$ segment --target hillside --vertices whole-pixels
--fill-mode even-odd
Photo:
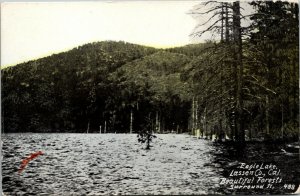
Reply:
[[[237,87],[235,70],[233,65],[234,59],[226,45],[213,43],[187,45],[182,47],[163,49],[159,49],[122,42],[107,41],[87,44],[73,49],[69,51],[10,67],[1,70],[2,82],[2,125],[4,132],[73,132],[77,133],[94,132],[116,132],[120,133],[137,132],[147,127],[158,132],[186,132],[199,129],[201,133],[210,137],[215,133],[221,134],[225,133],[234,140],[234,128],[233,124],[236,104],[234,100],[234,92]],[[296,74],[284,80],[285,75],[289,76],[298,65],[294,64],[298,54],[292,47],[289,53],[282,53],[279,59],[287,59],[281,67],[271,69],[270,77],[266,77],[266,69],[263,64],[264,58],[251,51],[254,46],[249,44],[245,50],[245,56],[250,55],[244,65],[244,80],[243,97],[245,114],[244,119],[248,132],[246,137],[253,138],[262,137],[268,128],[271,133],[266,136],[276,138],[283,137],[283,130],[287,138],[296,138],[297,134],[296,124],[297,110],[298,78]],[[258,59],[256,63],[252,63],[253,57]],[[270,97],[268,104],[266,96]],[[282,103],[286,103],[284,108]]]
[[[181,72],[185,65],[190,62],[191,57],[173,52],[122,42],[109,41],[87,44],[73,49],[69,51],[10,67],[1,70],[2,78],[2,99],[4,132],[53,132],[57,131],[61,132],[70,131],[74,132],[99,131],[99,126],[107,123],[107,131],[127,132],[129,128],[129,111],[133,110],[137,117],[134,123],[134,128],[138,129],[144,122],[145,116],[152,115],[153,120],[158,115],[163,121],[164,129],[174,129],[178,126],[182,129],[187,129],[187,112],[186,106],[188,98],[188,85],[181,80]],[[170,114],[179,109],[184,111],[181,116],[170,118]],[[165,114],[161,113],[163,107]],[[176,121],[181,122],[175,125]]]

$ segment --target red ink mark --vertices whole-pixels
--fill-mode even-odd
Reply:
[[[37,156],[45,154],[41,151],[39,151],[34,153],[33,153],[28,157],[22,160],[21,165],[18,171],[19,173],[20,174],[25,168],[29,162],[30,161],[37,157]]]

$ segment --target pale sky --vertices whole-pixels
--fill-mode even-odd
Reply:
[[[96,41],[113,40],[122,40],[128,42],[157,47],[168,47],[184,45],[191,43],[189,36],[196,24],[196,20],[186,13],[195,5],[200,1],[127,1],[124,2],[116,1],[111,2],[52,2],[26,3],[22,2],[14,3],[5,3],[1,4],[1,64],[2,68],[8,66],[57,53],[71,49],[77,46]]]
[[[193,17],[187,12],[204,0],[192,1],[154,1],[150,0],[138,1],[123,1],[111,0],[113,1],[59,2],[27,2],[1,3],[1,68],[2,68],[57,53],[69,50],[80,45],[92,42],[110,40],[118,41],[120,40],[132,43],[157,47],[169,47],[180,46],[192,43],[190,35],[193,31],[197,24],[202,23],[208,19],[209,15],[202,15],[197,17]],[[252,8],[244,1],[242,13],[245,14],[250,13]],[[202,41],[211,38],[211,33],[208,33],[196,41]]]

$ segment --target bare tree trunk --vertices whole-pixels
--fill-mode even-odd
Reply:
[[[195,125],[194,130],[194,134],[195,136],[198,128],[198,101],[196,96],[195,105]]]
[[[236,64],[235,62],[236,69],[237,81],[236,102],[236,112],[235,114],[237,118],[237,132],[238,130],[237,136],[237,140],[240,142],[244,142],[245,140],[244,120],[243,115],[244,117],[243,106],[243,94],[242,90],[243,84],[243,70],[242,53],[242,49],[241,28],[241,20],[240,9],[240,5],[239,1],[237,1],[233,3],[233,32],[235,47],[235,54]]]
[[[208,134],[206,133],[208,133],[207,128],[207,109],[205,106],[204,113],[204,130],[205,136],[206,138]]]
[[[231,140],[236,140],[238,136],[237,135],[237,122],[236,105],[237,99],[236,95],[237,89],[237,64],[238,63],[234,62],[230,64],[231,76],[232,76],[234,81],[233,88],[230,92],[231,102],[231,117],[230,121],[231,135],[230,134]],[[225,16],[226,14],[225,23],[225,37],[226,43],[229,43],[230,39],[229,34],[230,27],[229,26],[229,20],[228,15],[229,17],[228,10],[228,3],[226,3],[226,11]],[[230,50],[231,48],[232,42],[231,44],[230,42]]]
[[[283,140],[284,132],[284,126],[283,128],[284,124],[284,116],[283,105],[283,101],[281,104],[281,137]]]
[[[152,134],[148,133],[147,134],[147,144],[146,149],[149,150],[150,150],[150,135]]]
[[[228,46],[229,40],[229,27],[228,20],[229,22],[228,9],[228,3],[224,2],[223,4],[222,2],[222,17],[225,17],[223,18],[222,19],[222,28],[223,38],[223,40],[225,36],[225,39],[226,46]],[[224,139],[225,136],[226,138],[226,134],[223,127],[223,118],[222,120],[223,114],[223,107],[222,105],[223,103],[221,98],[220,103],[220,111],[219,128],[220,134],[219,138],[220,140]],[[223,92],[223,68],[226,67],[226,63],[223,61],[222,60],[221,71],[221,75],[220,79],[221,85],[221,90],[220,88],[221,95]],[[225,28],[225,33],[223,29],[223,28]]]
[[[223,138],[223,129],[222,124],[223,112],[223,108],[222,104],[223,104],[222,98],[223,90],[223,68],[225,64],[223,60],[221,64],[220,77],[220,94],[221,96],[219,104],[219,126],[218,135],[218,139],[222,140]],[[223,12],[223,8],[222,6],[222,10]],[[223,24],[223,19],[222,22]]]
[[[298,84],[296,88],[294,88],[294,104],[295,102],[294,108],[295,130],[299,129],[299,91]],[[298,81],[299,77],[300,76],[296,74],[298,70],[297,69],[297,64],[299,70],[299,63],[298,65],[299,60],[299,56],[297,56],[297,60],[293,60],[294,77],[294,81]],[[299,10],[298,3],[295,3],[294,5],[295,13],[295,17],[297,21],[297,24],[299,24]],[[297,49],[299,53],[299,45],[297,45]],[[300,148],[299,150],[299,159],[300,157]],[[299,139],[300,137],[300,129],[299,131]],[[298,41],[299,43],[299,38]]]
[[[191,130],[191,134],[194,135],[194,131],[195,119],[195,99],[193,96],[192,103],[192,121]]]
[[[158,131],[160,134],[161,130],[161,118],[158,123]]]
[[[224,40],[224,3],[221,3],[222,8],[221,13],[221,42],[225,41]]]
[[[157,110],[156,112],[155,125],[155,130],[157,134],[159,131],[159,115]]]
[[[229,41],[229,24],[228,9],[228,3],[224,3],[225,5],[225,40],[227,44]]]
[[[89,133],[90,127],[90,120],[88,120],[87,129],[87,131],[85,132]]]
[[[213,138],[213,130],[211,126],[210,128],[210,140],[214,139]]]
[[[131,108],[130,115],[130,134],[132,134],[133,128],[133,112]]]
[[[268,136],[270,131],[269,116],[269,98],[267,94],[266,97],[266,133]]]
[[[161,116],[160,129],[162,134],[164,134],[165,126],[165,121],[164,116]]]

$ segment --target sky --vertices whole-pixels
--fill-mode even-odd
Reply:
[[[199,4],[199,1],[122,1],[104,1],[100,2],[35,2],[29,3],[30,2],[1,3],[1,66],[2,68],[30,60],[39,58],[71,49],[80,45],[96,41],[115,40],[120,40],[133,43],[157,47],[171,47],[185,45],[191,43],[189,36],[196,25],[196,21],[191,15],[187,14],[194,5]]]
[[[109,40],[122,41],[161,48],[180,46],[197,42],[203,42],[208,39],[212,38],[212,33],[207,33],[200,38],[194,38],[190,36],[197,24],[204,23],[209,17],[209,15],[202,15],[195,17],[188,13],[199,4],[202,0],[195,1],[193,0],[162,1],[143,0],[123,1],[113,0],[111,1],[88,1],[84,2],[80,1],[61,2],[12,2],[1,3],[1,68],[36,59],[72,49],[72,48],[92,42]],[[251,8],[245,1],[243,5],[243,14],[251,13]],[[200,11],[209,10],[209,6]],[[242,24],[248,23],[243,20]]]

